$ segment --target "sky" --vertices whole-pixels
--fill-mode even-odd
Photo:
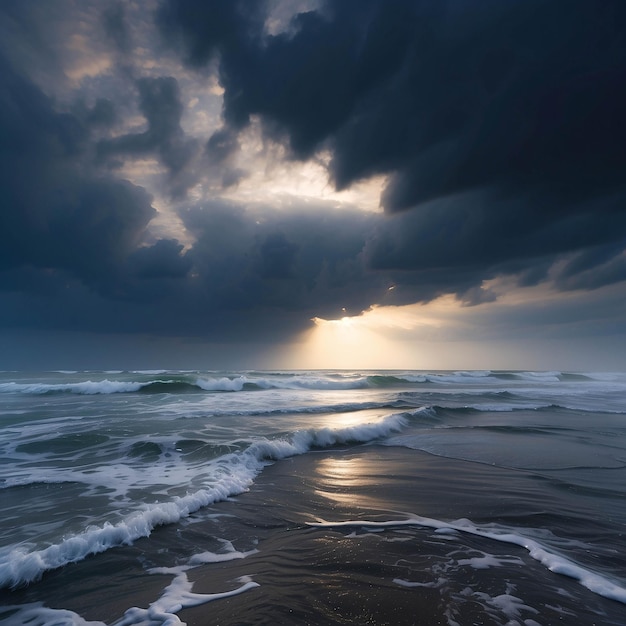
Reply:
[[[626,3],[621,0],[393,0],[2,0],[0,10],[0,369],[208,368],[515,369],[626,370]]]

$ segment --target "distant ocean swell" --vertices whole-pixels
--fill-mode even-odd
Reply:
[[[362,443],[375,440],[401,430],[407,423],[409,414],[390,414],[379,421],[333,429],[329,428],[300,431],[285,439],[259,439],[242,452],[224,455],[213,463],[214,482],[205,488],[167,502],[143,505],[141,511],[133,514],[117,524],[106,523],[101,526],[93,526],[79,534],[65,538],[61,543],[38,549],[21,546],[0,557],[0,588],[8,587],[12,588],[38,580],[44,572],[81,560],[89,555],[103,552],[113,547],[130,544],[141,537],[147,537],[157,526],[175,523],[206,506],[244,492],[252,485],[256,476],[270,462],[305,453],[313,449],[326,448],[341,444]]]
[[[132,372],[125,374],[124,379],[138,373],[140,380],[109,379],[54,383],[22,383],[13,381],[0,383],[0,393],[19,393],[37,395],[63,393],[83,394],[87,395],[125,393],[161,393],[208,392],[235,392],[274,389],[295,389],[328,390],[392,388],[401,385],[418,385],[427,383],[456,384],[460,383],[479,384],[487,380],[545,382],[594,380],[588,375],[553,372],[503,372],[482,371],[449,373],[370,375],[365,374],[345,376],[299,375],[277,375],[267,376],[257,375],[221,376],[211,377],[188,373],[164,378],[161,373],[151,374]]]

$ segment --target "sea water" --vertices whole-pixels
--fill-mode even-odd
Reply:
[[[348,471],[355,454],[385,447],[385,454],[415,455],[415,474],[407,478],[421,499],[406,498],[399,513],[368,500],[355,520],[331,507],[306,512],[307,493],[300,494],[298,533],[326,533],[354,551],[366,537],[386,538],[363,559],[369,563],[379,551],[388,568],[366,585],[395,588],[417,602],[423,594],[436,591],[443,624],[626,623],[626,375],[621,373],[478,371],[453,372],[323,371],[302,372],[92,371],[88,372],[0,373],[0,622],[10,624],[180,624],[183,609],[263,591],[263,576],[241,575],[228,588],[198,593],[188,573],[234,560],[252,564],[272,557],[261,548],[270,531],[241,530],[226,526],[205,547],[182,536],[191,524],[214,519],[217,504],[254,491],[269,466],[325,451],[341,453]],[[162,588],[148,606],[127,605],[120,615],[90,620],[75,610],[70,589],[50,600],[46,585],[60,572],[79,572],[80,564],[106,558],[109,566],[140,542],[142,554],[135,557],[147,575],[163,575]],[[498,593],[473,574],[488,571],[507,582]],[[530,590],[529,569],[538,567],[547,599]],[[421,545],[413,557],[391,558],[394,545]],[[229,517],[244,519],[244,495],[229,508]],[[335,623],[322,612],[306,616],[306,623]],[[377,477],[381,485],[395,466],[391,455]],[[156,530],[174,529],[171,539],[154,542]],[[423,458],[432,458],[438,470],[418,470]],[[427,544],[433,551],[426,564],[419,555]],[[406,616],[395,623],[430,623]],[[353,470],[354,494],[358,500],[358,474]],[[265,506],[257,521],[274,514]],[[586,611],[594,622],[574,616]],[[106,594],[106,573],[99,582]],[[231,623],[246,623],[235,615]]]

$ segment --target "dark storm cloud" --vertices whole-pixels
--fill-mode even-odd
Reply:
[[[180,125],[183,110],[178,83],[173,77],[139,78],[136,85],[139,97],[139,107],[147,122],[148,128],[144,132],[127,134],[111,139],[102,140],[99,144],[98,150],[101,157],[129,156],[134,157],[155,154],[169,170],[174,195],[183,194],[191,182],[185,170],[198,151],[197,141],[186,136]]]
[[[187,250],[175,239],[160,239],[148,246],[142,244],[147,226],[156,213],[146,190],[112,175],[97,159],[98,150],[121,155],[163,151],[165,157],[170,142],[180,140],[180,99],[176,80],[164,78],[138,80],[141,110],[149,124],[147,131],[103,142],[91,130],[109,127],[117,114],[110,100],[97,100],[90,108],[81,101],[68,112],[59,112],[54,102],[26,77],[3,62],[0,73],[0,182],[3,192],[0,219],[0,290],[2,294],[2,322],[4,327],[25,326],[95,331],[193,334],[218,338],[254,338],[262,327],[267,337],[284,336],[305,329],[314,314],[339,315],[343,308],[357,314],[385,291],[385,280],[367,275],[359,256],[378,217],[357,210],[333,211],[324,206],[279,211],[266,206],[255,210],[217,201],[181,210],[181,218],[196,242]],[[223,164],[239,148],[235,136],[228,131],[213,134],[206,148]]]
[[[115,44],[121,53],[126,54],[131,51],[131,39],[126,18],[125,6],[121,2],[116,2],[106,7],[102,15],[102,19],[105,32]]]
[[[153,245],[134,250],[116,270],[115,280],[97,292],[90,289],[88,280],[77,281],[66,273],[57,271],[51,277],[32,270],[15,271],[3,277],[7,288],[11,278],[11,293],[3,298],[3,319],[5,325],[33,324],[38,326],[80,330],[105,330],[111,332],[148,332],[157,335],[193,335],[215,340],[283,340],[308,328],[312,315],[334,317],[358,313],[384,296],[389,282],[385,277],[368,274],[358,257],[375,218],[357,210],[332,212],[323,207],[293,207],[296,211],[279,211],[271,208],[245,209],[233,204],[218,201],[186,209],[180,216],[197,241],[186,252],[176,240],[160,240]],[[45,320],[39,320],[42,301],[61,292],[47,308]]]
[[[77,102],[74,112],[81,121],[88,126],[98,128],[106,128],[111,126],[117,121],[117,116],[113,102],[106,98],[98,98],[93,107],[89,108],[81,101]]]
[[[188,258],[182,254],[183,247],[177,240],[167,239],[162,239],[149,247],[142,247],[132,254],[129,259],[129,264],[139,277],[155,279],[170,278],[180,278],[186,276],[192,267]]]
[[[234,165],[234,158],[239,152],[241,147],[237,137],[237,133],[227,128],[223,128],[214,132],[206,143],[205,150],[205,154],[207,163],[210,168],[216,168],[216,171],[221,172],[221,185],[223,189],[235,186],[248,174],[244,170]]]
[[[183,56],[193,68],[217,61],[224,94],[224,120],[233,133],[245,128],[254,115],[262,120],[266,134],[288,145],[293,158],[307,159],[323,148],[331,151],[329,172],[338,190],[378,173],[389,176],[381,201],[390,218],[378,228],[364,251],[372,269],[404,272],[399,279],[411,284],[418,271],[423,285],[435,282],[441,269],[465,277],[457,284],[449,280],[435,289],[421,289],[426,300],[443,288],[461,293],[468,290],[468,269],[474,285],[499,273],[514,271],[525,285],[539,279],[556,259],[589,247],[606,247],[604,254],[619,254],[626,231],[626,115],[626,43],[622,32],[626,21],[626,4],[620,1],[597,3],[584,0],[562,4],[537,0],[522,2],[483,1],[471,3],[459,0],[423,2],[341,1],[323,3],[321,10],[296,15],[288,32],[268,36],[256,2],[252,14],[243,10],[251,4],[164,0],[157,16],[163,35],[182,49]],[[622,280],[620,271],[606,271],[604,280]],[[575,267],[585,272],[584,255]],[[562,280],[560,286],[583,284]]]
[[[0,60],[0,184],[2,191],[0,219],[0,268],[28,266],[51,270],[60,269],[94,282],[104,283],[111,272],[137,244],[145,227],[154,214],[149,195],[142,189],[128,182],[100,174],[90,163],[89,142],[89,128],[74,114],[56,112],[50,99],[5,62]]]
[[[596,289],[626,280],[626,116],[626,43],[623,38],[626,4],[620,1],[555,3],[547,1],[337,0],[295,15],[283,32],[269,34],[273,1],[161,0],[155,17],[162,48],[152,49],[155,25],[132,2],[37,2],[0,5],[0,48],[11,61],[0,60],[0,315],[5,325],[247,339],[261,335],[282,339],[305,328],[314,316],[333,318],[356,314],[374,304],[407,304],[454,293],[466,306],[492,302],[496,295],[481,283],[509,274],[526,286],[549,280],[561,290]],[[264,139],[277,142],[291,160],[326,162],[331,183],[340,190],[376,175],[386,176],[382,215],[298,200],[285,207],[227,202],[218,193],[235,188],[248,174],[243,168],[263,167],[264,152],[251,153],[248,128],[260,121]],[[130,161],[156,158],[166,174],[150,169],[143,180],[165,195],[163,221],[150,231],[156,213],[147,190],[122,178]],[[222,119],[216,124],[207,93],[214,85],[214,71],[224,92]],[[176,210],[184,231],[179,242],[167,230],[168,210]],[[70,64],[85,50],[91,33],[96,52],[81,64]],[[281,19],[297,5],[280,4]],[[139,114],[144,126],[132,127]]]
[[[360,312],[383,294],[387,284],[383,276],[378,277],[367,272],[360,258],[360,253],[377,217],[355,210],[331,211],[327,208],[294,206],[290,211],[270,209],[245,209],[229,203],[215,202],[204,206],[187,209],[181,216],[186,226],[196,236],[196,243],[186,254],[193,264],[195,275],[189,282],[196,294],[204,299],[203,311],[248,311],[252,313],[273,310],[298,314],[302,325],[307,325],[309,316],[318,315],[338,316],[344,307],[354,313]]]
[[[620,244],[589,249],[575,255],[563,268],[556,278],[558,285],[565,289],[592,289],[622,281],[626,281],[626,241],[622,241]]]
[[[298,249],[297,245],[289,241],[284,234],[279,232],[267,235],[260,246],[260,268],[261,274],[264,278],[287,279],[293,276],[295,272],[295,262]]]
[[[515,262],[544,256],[561,254],[589,246],[606,244],[612,251],[626,230],[626,215],[621,194],[610,198],[599,198],[593,204],[587,200],[570,201],[566,210],[554,211],[554,197],[536,193],[528,193],[515,196],[489,190],[481,190],[432,200],[383,222],[366,249],[372,267],[383,269],[398,267],[409,269],[432,269],[473,264],[482,267],[504,267]]]
[[[248,47],[247,40],[251,37],[258,37],[263,26],[267,4],[265,1],[248,2],[244,0],[234,0],[227,2],[216,0],[200,1],[162,2],[157,13],[157,24],[170,41],[180,46],[187,62],[194,66],[199,67],[208,63],[216,56],[221,54],[226,49],[235,55],[238,47]]]

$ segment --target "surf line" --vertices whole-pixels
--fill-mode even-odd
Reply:
[[[566,558],[552,552],[535,540],[513,533],[498,533],[482,530],[469,520],[462,519],[455,522],[445,522],[438,520],[414,515],[406,519],[400,520],[377,521],[357,520],[307,522],[307,526],[321,528],[359,527],[366,528],[389,528],[401,526],[419,526],[433,529],[439,533],[461,532],[523,547],[528,551],[530,557],[544,565],[549,571],[566,576],[575,580],[591,591],[606,598],[626,604],[626,588],[614,583],[610,580],[600,575],[588,570]]]

